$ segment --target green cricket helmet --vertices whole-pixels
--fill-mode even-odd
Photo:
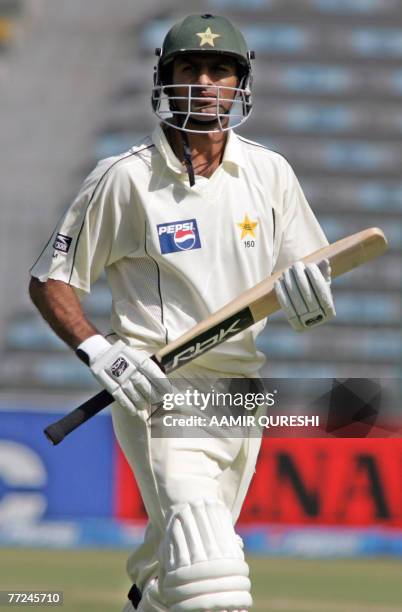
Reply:
[[[255,56],[254,52],[248,50],[243,34],[227,18],[208,14],[202,15],[191,15],[173,26],[166,35],[162,48],[157,48],[155,52],[159,58],[154,73],[154,86],[152,92],[152,107],[156,115],[165,123],[177,129],[188,132],[204,133],[225,131],[241,124],[249,117],[252,109],[252,72],[251,61]],[[239,86],[235,88],[212,86],[207,88],[217,90],[212,100],[216,100],[216,108],[210,115],[210,122],[213,127],[209,130],[205,130],[205,120],[209,114],[191,111],[191,103],[206,99],[197,97],[197,92],[205,87],[200,85],[171,84],[173,62],[178,56],[196,54],[219,54],[233,58],[238,66]],[[179,112],[174,87],[187,88],[187,110]],[[233,102],[230,109],[222,111],[220,104],[225,98],[225,92]],[[204,129],[191,129],[186,126],[189,122],[193,124],[202,123]]]

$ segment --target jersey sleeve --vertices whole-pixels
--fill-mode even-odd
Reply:
[[[119,216],[125,199],[129,199],[125,193],[124,183],[117,178],[113,168],[114,163],[109,160],[100,161],[95,169],[85,180],[77,196],[60,221],[36,262],[31,269],[31,275],[44,282],[49,279],[60,280],[73,286],[79,295],[89,293],[91,287],[106,266],[110,265],[117,257],[115,247]]]
[[[284,168],[284,175],[282,205],[277,212],[277,237],[275,241],[277,245],[273,272],[279,271],[298,260],[327,245],[328,241],[306,199],[299,182],[293,170],[287,161],[283,158]]]

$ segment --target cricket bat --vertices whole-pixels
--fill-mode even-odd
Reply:
[[[280,309],[273,285],[283,272],[279,271],[246,291],[153,355],[152,358],[164,373],[168,374],[232,337]],[[318,250],[304,258],[302,262],[319,264],[323,259],[329,259],[332,271],[332,278],[337,277],[384,253],[387,247],[387,241],[381,228],[368,228]],[[46,428],[44,432],[48,439],[55,445],[62,441],[65,436],[113,402],[113,397],[104,389],[70,413]]]

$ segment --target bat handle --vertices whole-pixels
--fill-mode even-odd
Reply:
[[[111,404],[114,400],[111,394],[107,391],[103,390],[57,421],[51,424],[44,429],[44,433],[50,442],[57,446],[66,436],[77,428],[82,424],[97,414],[106,407]],[[158,365],[162,372],[166,371],[155,354],[149,357]]]
[[[55,445],[59,444],[64,438],[67,435],[73,431],[82,424],[91,418],[114,401],[113,396],[104,390],[92,397],[82,404],[77,408],[49,426],[44,429],[44,432],[47,438]]]

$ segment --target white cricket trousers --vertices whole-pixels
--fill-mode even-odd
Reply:
[[[226,437],[202,438],[186,437],[174,438],[168,437],[160,438],[152,437],[150,424],[138,417],[131,415],[116,403],[112,407],[113,424],[116,436],[136,478],[149,519],[144,541],[142,545],[129,556],[127,570],[131,580],[143,591],[146,584],[160,573],[158,566],[157,551],[165,532],[166,523],[165,518],[170,508],[179,503],[195,501],[201,499],[218,499],[224,502],[231,512],[233,524],[237,521],[254,472],[261,441],[258,435],[230,438]],[[195,377],[198,373],[196,368],[191,368],[190,373]],[[216,378],[224,378],[221,374],[215,373]]]

